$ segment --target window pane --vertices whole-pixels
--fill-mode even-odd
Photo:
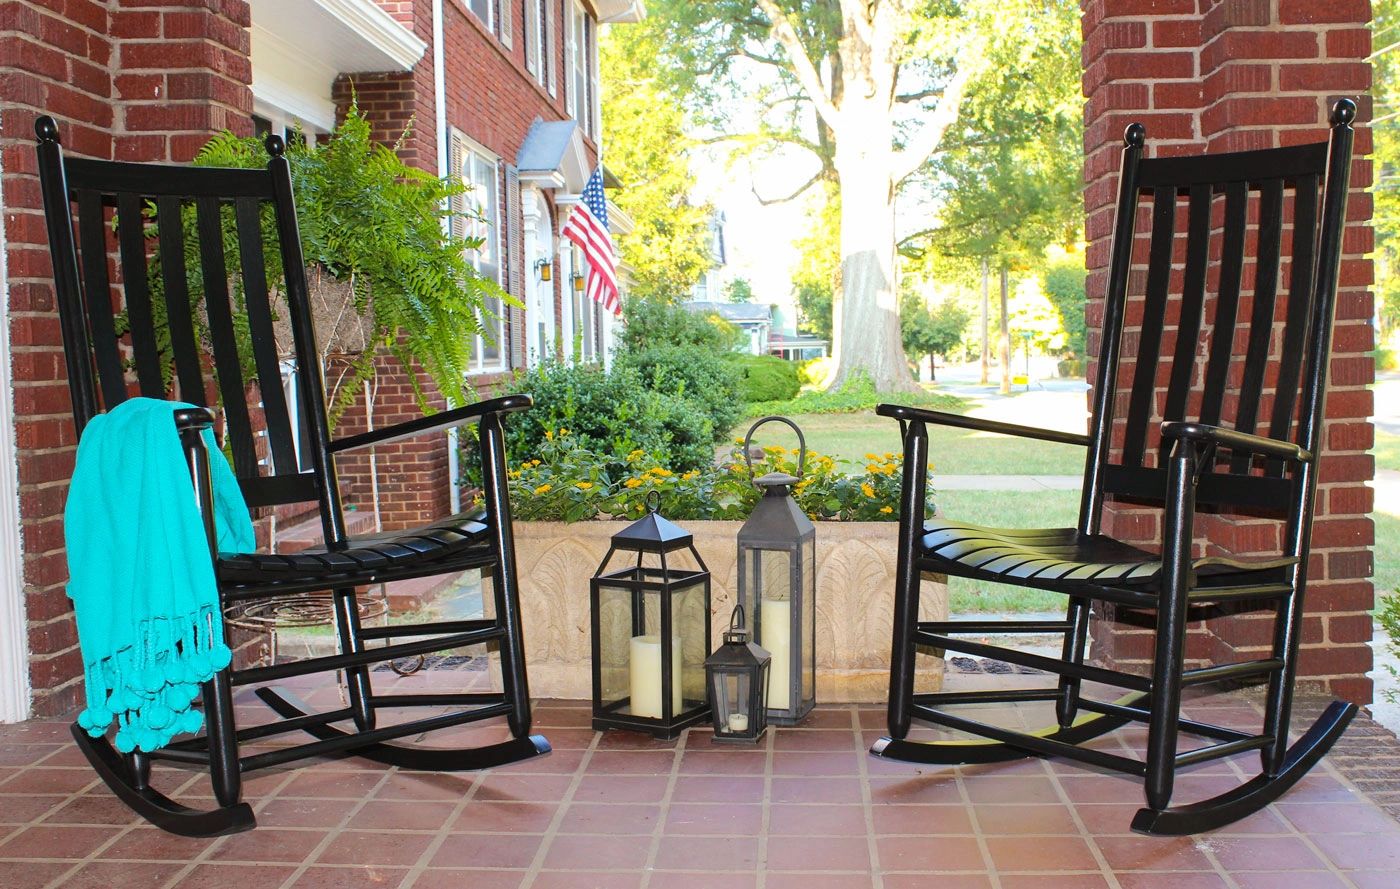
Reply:
[[[502,354],[503,328],[503,308],[499,299],[492,297],[485,300],[486,315],[484,320],[487,336],[483,338],[480,351],[483,365],[487,367],[499,365]]]
[[[472,12],[483,22],[490,26],[490,16],[491,0],[468,0],[468,5]]]

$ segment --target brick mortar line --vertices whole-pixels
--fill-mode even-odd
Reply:
[[[776,746],[777,728],[770,726],[765,741],[763,783],[763,792],[761,800],[761,820],[756,859],[756,889],[765,889],[766,885],[769,832],[771,825],[771,801],[773,781],[773,769]],[[641,889],[648,889],[645,883]]]
[[[862,808],[866,827],[866,835],[872,881],[874,889],[883,889],[884,884],[873,814],[873,795],[870,783],[870,775],[868,763],[869,752],[865,748],[864,735],[860,708],[852,704],[849,709],[851,715],[857,749],[858,773],[861,783]]]
[[[494,768],[472,774],[472,784],[459,798],[439,828],[432,832],[434,836],[415,863],[409,866],[400,883],[400,887],[410,887],[428,867],[428,863],[436,854],[451,833],[451,829],[478,791],[484,778],[495,772]]]

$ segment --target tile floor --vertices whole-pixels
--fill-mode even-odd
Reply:
[[[875,707],[823,706],[800,728],[772,730],[761,749],[715,747],[703,727],[667,744],[636,734],[592,732],[583,703],[543,701],[536,708],[536,726],[555,746],[552,756],[480,774],[410,773],[344,759],[252,774],[245,787],[260,824],[253,832],[214,840],[179,839],[139,823],[97,781],[68,739],[67,723],[43,721],[0,727],[0,886],[4,889],[368,889],[680,889],[684,887],[791,889],[1031,889],[1151,889],[1400,887],[1400,826],[1326,761],[1278,804],[1230,828],[1189,839],[1133,836],[1127,828],[1142,793],[1130,779],[1048,760],[932,770],[874,759],[864,751],[882,733],[883,711]],[[1180,802],[1212,794],[1239,781],[1256,759],[1242,757],[1193,770],[1178,781]],[[1231,695],[1192,702],[1191,713],[1224,723],[1247,724],[1259,718],[1251,698]],[[207,781],[193,772],[157,769],[155,784],[190,805],[208,806]],[[430,743],[479,742],[504,736],[500,727],[476,726]],[[1130,727],[1095,743],[1122,750],[1142,741],[1142,730]],[[437,684],[433,673],[396,681],[400,687]],[[239,710],[256,719],[262,706],[244,697]]]

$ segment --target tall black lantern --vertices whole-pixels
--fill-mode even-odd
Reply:
[[[723,634],[724,644],[706,660],[715,742],[757,743],[766,731],[766,701],[770,656],[768,652],[748,640],[748,632],[744,625],[744,607],[736,605],[728,631]]]
[[[815,528],[790,494],[805,470],[805,439],[797,425],[787,418],[772,416],[759,419],[750,429],[744,443],[745,458],[753,475],[749,448],[755,431],[762,425],[774,421],[785,423],[797,433],[799,444],[798,476],[774,472],[752,480],[764,493],[738,535],[738,600],[753,621],[755,641],[771,654],[767,717],[770,724],[795,725],[814,708],[815,698]]]
[[[593,729],[621,728],[647,732],[664,739],[676,738],[684,728],[709,717],[704,661],[710,650],[710,575],[694,546],[692,535],[658,514],[653,503],[648,514],[613,536],[609,551],[591,581]],[[628,564],[609,569],[615,555]]]

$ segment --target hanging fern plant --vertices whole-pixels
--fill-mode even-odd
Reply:
[[[313,145],[294,138],[287,148],[296,207],[323,360],[338,358],[340,372],[329,379],[332,422],[357,399],[364,383],[373,377],[375,356],[383,349],[404,368],[423,408],[431,407],[414,369],[421,367],[450,405],[471,400],[466,381],[476,337],[490,330],[488,300],[518,306],[496,283],[477,274],[467,253],[480,246],[481,240],[457,236],[443,222],[450,200],[466,191],[460,177],[439,178],[405,164],[396,153],[408,131],[393,148],[373,141],[370,125],[354,104],[330,136]],[[261,168],[269,159],[260,139],[223,133],[210,140],[193,161],[197,166]],[[269,290],[281,291],[280,255],[270,250],[267,258]],[[231,257],[236,255],[237,241],[232,218],[225,221],[225,246]],[[191,285],[200,281],[197,250],[186,256]],[[263,219],[268,243],[277,242],[270,212]],[[242,283],[234,280],[234,298],[241,303]],[[203,295],[191,289],[196,302]]]

